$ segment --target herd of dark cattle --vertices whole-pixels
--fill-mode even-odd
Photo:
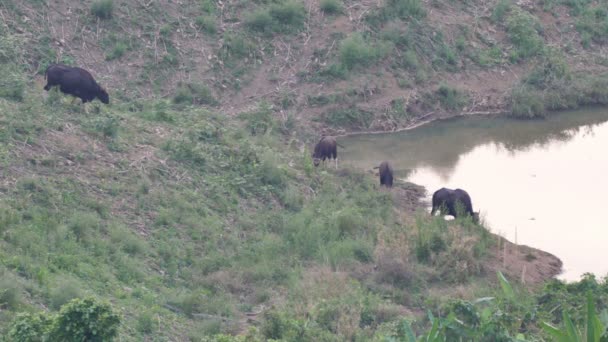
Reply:
[[[472,204],[470,196],[465,190],[459,189],[454,190],[446,188],[442,188],[434,192],[432,199],[432,205],[431,216],[438,212],[456,217],[463,215],[470,215],[474,221],[478,222],[479,216],[479,212],[473,212]],[[320,140],[315,146],[312,156],[314,165],[318,166],[327,159],[329,160],[334,159],[336,168],[338,167],[337,148],[339,145],[334,137],[324,136]],[[378,170],[380,185],[389,188],[393,187],[393,169],[388,161],[383,161],[379,166],[373,167]]]
[[[60,91],[81,99],[83,104],[92,101],[96,98],[105,104],[109,104],[109,96],[106,90],[98,84],[90,73],[86,70],[61,64],[52,64],[45,70],[45,76],[47,83],[44,88],[46,92],[55,86],[59,86]],[[431,216],[438,211],[442,213],[447,209],[447,214],[456,217],[463,213],[472,216],[474,220],[478,220],[478,213],[473,212],[471,200],[467,192],[461,189],[452,189],[442,188],[433,193]],[[327,159],[334,159],[336,168],[338,168],[338,158],[337,149],[339,145],[334,137],[324,136],[315,146],[312,156],[314,165],[318,166]],[[380,185],[389,188],[393,186],[393,169],[388,161],[383,161],[380,165],[374,168],[379,170]]]

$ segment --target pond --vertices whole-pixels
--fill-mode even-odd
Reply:
[[[471,195],[474,211],[479,210],[488,228],[514,242],[547,251],[559,257],[564,262],[564,271],[558,278],[566,280],[579,280],[582,274],[589,272],[601,277],[608,273],[608,214],[608,108],[595,108],[554,114],[544,120],[523,121],[500,117],[467,117],[439,121],[411,130],[398,133],[348,136],[338,140],[347,148],[339,151],[342,162],[368,170],[385,160],[391,161],[397,177],[426,187],[429,210],[432,193],[442,187],[465,189]]]

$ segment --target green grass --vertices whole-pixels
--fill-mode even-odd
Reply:
[[[400,86],[409,89],[434,79],[435,72],[458,71],[473,47],[464,29],[449,37],[427,19],[427,2],[412,0],[390,0],[364,14],[356,23],[359,33],[333,34],[325,42],[312,35],[309,43],[320,66],[312,72],[354,81],[346,89],[301,93],[276,82],[277,93],[256,103],[233,104],[230,97],[248,82],[251,70],[264,70],[263,62],[274,62],[273,69],[297,67],[284,49],[287,45],[292,56],[306,52],[307,22],[314,26],[319,18],[299,1],[220,2],[204,0],[167,7],[157,2],[140,3],[96,1],[72,12],[83,16],[81,34],[61,42],[49,27],[46,7],[39,1],[18,2],[9,0],[2,4],[10,19],[0,27],[0,253],[0,334],[6,335],[26,311],[33,332],[46,326],[43,317],[55,316],[72,301],[92,296],[108,301],[121,318],[120,341],[162,340],[229,341],[246,339],[220,335],[239,332],[246,313],[270,307],[256,318],[260,323],[248,334],[252,340],[383,341],[405,337],[403,320],[417,320],[410,328],[421,336],[437,322],[448,340],[498,340],[522,334],[531,340],[543,338],[540,321],[561,325],[563,308],[575,313],[580,301],[580,288],[591,288],[599,303],[605,305],[606,284],[588,279],[574,285],[555,283],[533,294],[516,292],[515,300],[484,280],[483,262],[496,243],[485,229],[466,220],[446,221],[404,211],[392,192],[378,191],[376,177],[345,165],[337,169],[313,166],[310,152],[320,132],[301,116],[301,106],[321,107],[317,125],[331,129],[366,130],[380,117],[401,123],[416,118],[399,95],[382,110],[364,110],[356,104],[367,100],[370,86],[382,93],[387,83],[359,82],[358,77],[399,75]],[[596,103],[608,104],[605,75],[580,75],[564,67],[563,58],[543,46],[542,31],[532,16],[500,3],[493,12],[498,29],[504,22],[519,62],[533,61],[539,65],[513,91],[514,112],[531,117],[549,110]],[[58,91],[43,92],[33,78],[54,61],[83,65],[83,54],[76,48],[84,45],[104,51],[96,60],[109,65],[96,67],[103,84],[111,84],[112,105],[88,104],[89,115]],[[431,110],[459,112],[469,101],[466,93],[459,88],[442,85],[421,98]],[[602,43],[603,16],[586,3],[577,14],[577,29],[592,43]],[[503,64],[502,45],[478,44],[478,65]],[[322,0],[319,9],[332,15],[348,12],[343,1]],[[469,292],[457,301],[436,293],[454,285]],[[112,77],[134,69],[136,77],[123,86]],[[30,6],[40,12],[45,25],[29,13]],[[229,113],[223,105],[245,108],[242,113]],[[574,324],[581,324],[583,317],[572,313]],[[475,301],[477,295],[496,299]],[[435,316],[410,314],[429,311]]]
[[[303,28],[306,17],[306,10],[301,2],[293,0],[285,0],[266,7],[259,8],[250,14],[246,16],[245,21],[246,26],[252,31],[266,34],[275,33],[295,33]]]
[[[343,5],[341,1],[339,0],[321,0],[319,4],[319,7],[325,14],[334,15],[342,13],[343,9]]]
[[[108,19],[112,18],[114,7],[113,0],[95,0],[92,4],[90,10],[92,15],[93,15],[100,19]]]
[[[511,41],[515,47],[515,51],[512,52],[510,57],[513,62],[517,62],[532,57],[536,56],[542,53],[544,48],[544,41],[538,32],[542,29],[536,18],[527,12],[520,10],[512,11],[506,20],[507,32]]]

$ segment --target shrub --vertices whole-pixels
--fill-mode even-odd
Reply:
[[[202,84],[193,83],[179,86],[176,91],[173,98],[173,102],[176,104],[188,104],[207,105],[214,106],[218,104],[217,100],[214,97],[210,88]]]
[[[109,19],[112,17],[113,7],[113,0],[96,0],[91,6],[91,14],[101,19]]]
[[[99,133],[101,133],[105,137],[111,138],[115,138],[118,134],[120,126],[119,121],[113,116],[108,115],[104,116],[99,116],[93,120],[94,124],[94,130]]]
[[[342,3],[338,0],[321,0],[320,3],[320,9],[326,14],[333,15],[338,14],[342,12]]]
[[[591,42],[592,41],[598,43],[604,43],[608,41],[608,8],[599,6],[597,7],[592,7],[586,8],[580,17],[576,20],[576,29],[580,32],[583,46],[588,48]]]
[[[200,16],[195,19],[195,23],[198,28],[205,32],[209,34],[215,34],[217,31],[217,27],[216,20],[214,17],[210,16]]]
[[[114,45],[111,50],[106,56],[106,60],[108,60],[108,61],[121,58],[126,52],[128,50],[128,46],[125,42],[119,41],[117,41]]]
[[[63,280],[54,286],[50,293],[50,307],[55,310],[59,310],[63,305],[67,303],[73,299],[81,296],[81,284],[71,279]]]
[[[251,30],[266,33],[272,32],[274,29],[274,23],[272,17],[267,9],[258,9],[245,17],[245,23]]]
[[[324,121],[328,124],[335,127],[369,128],[373,120],[374,116],[372,112],[359,109],[360,108],[353,107],[349,108],[332,110],[324,114]]]
[[[355,33],[342,41],[339,52],[340,60],[341,63],[345,68],[350,70],[359,65],[364,66],[372,63],[377,58],[377,53],[376,49],[365,41],[362,35],[358,33]]]
[[[468,102],[467,96],[461,91],[455,88],[445,85],[441,85],[436,92],[436,96],[440,103],[443,108],[448,110],[455,111],[461,110]]]
[[[302,27],[304,23],[306,16],[306,11],[304,6],[302,2],[297,1],[293,0],[288,0],[281,3],[273,4],[270,8],[269,12],[273,19],[279,23],[283,27],[280,29],[298,29]]]
[[[539,34],[540,25],[534,16],[522,10],[518,10],[511,13],[507,20],[507,32],[511,41],[515,45],[516,50],[512,56],[513,61],[517,61],[540,54],[545,46],[542,38]]]
[[[62,307],[53,324],[51,335],[51,340],[62,341],[112,341],[118,334],[118,328],[120,324],[120,319],[118,315],[114,313],[110,305],[99,301],[93,298],[87,298],[83,299],[74,299]]]
[[[543,117],[546,115],[542,92],[534,90],[527,86],[515,87],[511,95],[511,108],[510,115],[521,118],[526,118]]]
[[[95,234],[99,229],[100,225],[100,221],[97,215],[91,213],[83,212],[76,212],[70,219],[68,223],[68,227],[70,231],[78,241],[86,241],[90,239],[91,235]]]
[[[387,3],[388,10],[393,11],[399,18],[405,19],[411,17],[416,18],[420,18],[425,17],[426,13],[422,5],[421,0],[388,0]]]
[[[137,329],[141,332],[145,334],[148,334],[152,332],[154,327],[154,318],[151,312],[143,312],[138,316],[137,323]]]
[[[27,313],[19,313],[16,317],[12,324],[8,335],[12,341],[27,342],[41,342],[45,341],[53,321],[46,315],[42,313],[33,314]]]
[[[245,23],[251,30],[264,33],[270,33],[275,32],[288,33],[296,31],[302,28],[306,17],[306,11],[302,3],[294,0],[289,0],[284,2],[272,4],[269,8],[259,8],[245,18]]]
[[[21,294],[20,287],[15,278],[5,273],[0,280],[0,309],[14,310],[18,308],[21,303]]]
[[[0,66],[0,74],[2,74],[2,77],[0,77],[0,97],[19,102],[23,101],[25,94],[25,82],[21,74],[15,71],[16,67],[8,64]]]
[[[491,17],[493,22],[496,23],[502,23],[507,13],[511,8],[512,2],[509,0],[499,0],[495,8],[493,9]]]
[[[558,86],[562,83],[569,80],[571,77],[569,69],[564,57],[560,52],[554,49],[547,49],[546,53],[542,55],[539,62],[537,65],[526,78],[524,82],[539,89],[546,89],[551,87]]]
[[[274,125],[274,121],[272,115],[272,109],[268,103],[262,103],[257,110],[251,111],[253,112],[244,113],[239,116],[241,119],[246,121],[248,129],[252,135],[259,135],[264,134],[270,130]]]

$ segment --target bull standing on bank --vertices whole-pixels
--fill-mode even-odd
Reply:
[[[334,159],[336,169],[338,168],[337,151],[337,146],[339,146],[336,141],[334,137],[325,136],[321,138],[319,142],[315,146],[312,156],[315,167],[319,165],[321,162],[325,162],[326,159]]]
[[[454,190],[446,188],[441,188],[434,193],[432,197],[432,206],[431,215],[434,215],[437,210],[443,213],[442,210],[447,209],[448,213],[446,214],[457,217],[461,214],[470,215],[476,223],[479,219],[479,212],[473,212],[471,199],[469,195],[465,190],[459,189]]]

